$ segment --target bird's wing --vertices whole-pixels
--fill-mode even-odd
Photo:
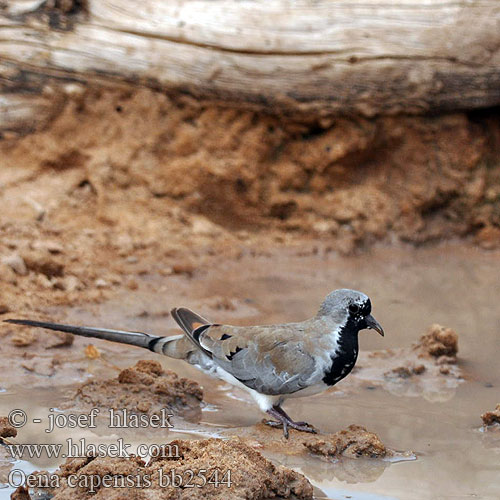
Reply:
[[[312,345],[307,345],[307,333],[311,333],[307,323],[299,323],[264,326],[242,327],[214,324],[185,307],[172,310],[172,316],[185,332],[190,341],[202,352],[218,365],[245,385],[261,393],[270,395],[291,394],[307,387],[316,367],[315,358],[310,354]]]
[[[198,340],[202,349],[210,354],[213,360],[222,368],[248,387],[264,394],[274,395],[294,393],[308,386],[309,381],[315,370],[315,361],[305,341],[304,329],[301,323],[260,327],[237,327],[225,325],[214,325],[207,328],[199,334]]]

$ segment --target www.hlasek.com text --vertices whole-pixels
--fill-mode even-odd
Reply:
[[[83,438],[76,440],[69,438],[63,443],[14,444],[10,443],[4,445],[11,457],[18,460],[22,459],[26,460],[38,458],[74,458],[97,457],[128,458],[134,455],[143,458],[169,458],[171,459],[180,458],[178,445],[174,444],[148,444],[144,443],[133,446],[129,443],[125,443],[121,437],[115,443],[89,443]]]

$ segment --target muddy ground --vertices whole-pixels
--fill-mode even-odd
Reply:
[[[467,311],[467,301],[452,296],[463,285],[463,273],[475,285],[493,286],[500,242],[500,120],[498,110],[440,116],[342,119],[306,124],[255,113],[200,105],[187,98],[171,98],[149,91],[87,91],[73,97],[46,128],[25,136],[6,133],[0,142],[0,318],[21,317],[67,321],[168,334],[176,330],[168,312],[172,306],[187,305],[216,320],[241,324],[294,320],[313,314],[324,293],[342,285],[367,290],[382,313],[376,317],[396,333],[385,346],[370,339],[349,382],[333,393],[334,399],[354,401],[338,423],[325,416],[318,417],[329,437],[356,422],[376,433],[383,429],[382,441],[406,460],[425,456],[427,446],[415,435],[403,438],[384,424],[379,401],[398,407],[391,398],[418,398],[417,408],[396,409],[397,419],[428,419],[434,410],[426,405],[452,401],[472,384],[493,384],[469,358],[480,359],[473,320],[453,317]],[[6,391],[6,405],[32,398],[37,409],[69,402],[77,388],[109,387],[120,397],[120,371],[154,355],[123,347],[2,324],[1,390]],[[163,370],[175,370],[190,390],[195,411],[179,422],[179,438],[189,439],[200,430],[202,436],[230,437],[237,434],[274,461],[304,473],[317,488],[332,477],[350,483],[379,481],[390,462],[340,462],[336,468],[316,457],[313,462],[291,448],[285,453],[279,431],[262,430],[259,413],[240,405],[241,396],[220,384],[216,386],[181,363],[161,360]],[[355,417],[367,400],[379,417],[371,423]],[[475,419],[495,404],[485,395],[472,413]],[[155,379],[150,394],[153,401],[162,377],[175,377],[168,371],[147,375]],[[466,343],[456,359],[449,327]],[[326,438],[310,447],[325,456],[334,445]],[[426,355],[412,346],[427,330]],[[421,246],[439,249],[414,264]],[[426,284],[413,282],[407,268],[427,278]],[[302,419],[317,414],[306,406],[297,406]],[[470,302],[491,296],[462,291]],[[439,247],[453,241],[452,260]],[[38,469],[58,467],[60,461],[36,464]],[[132,401],[145,410],[145,398]],[[25,443],[38,431],[20,436]],[[177,403],[182,395],[166,391]],[[400,313],[393,307],[399,301],[405,304]],[[434,266],[445,271],[426,274]],[[420,299],[427,309],[414,306]],[[146,438],[157,443],[158,434]]]

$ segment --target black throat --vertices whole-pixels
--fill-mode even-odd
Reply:
[[[358,354],[358,336],[359,328],[354,324],[354,320],[349,318],[345,326],[340,330],[338,344],[338,348],[336,352],[330,356],[332,363],[330,367],[324,372],[323,382],[329,386],[334,385],[350,373],[356,362]]]

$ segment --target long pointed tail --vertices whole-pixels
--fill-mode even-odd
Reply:
[[[99,328],[69,325],[21,319],[8,319],[3,322],[14,324],[37,327],[58,331],[66,332],[81,336],[102,339],[146,348],[154,352],[170,355],[168,351],[167,346],[170,342],[181,339],[184,335],[178,335],[170,337],[164,337],[152,335],[140,332],[132,332]]]

